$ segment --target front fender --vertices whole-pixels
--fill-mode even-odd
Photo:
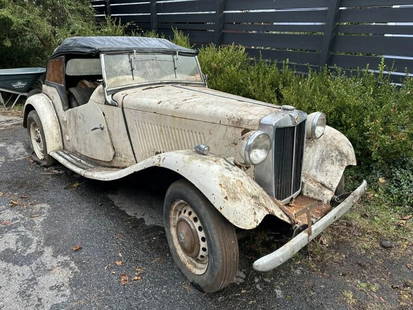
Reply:
[[[60,126],[57,116],[52,103],[46,95],[42,94],[35,94],[37,95],[30,96],[27,100],[24,107],[24,118],[23,123],[24,127],[27,127],[27,117],[30,111],[34,109],[37,113],[41,121],[45,137],[46,143],[46,148],[48,153],[59,150],[63,149],[63,144]]]
[[[187,150],[163,153],[149,158],[125,169],[96,169],[82,170],[72,165],[61,158],[58,160],[71,169],[88,178],[104,181],[109,181],[119,179],[136,172],[152,167],[160,167],[174,171],[189,181],[200,190],[216,209],[230,222],[237,227],[244,229],[252,229],[258,226],[266,215],[271,214],[291,224],[290,220],[271,197],[251,178],[243,171],[222,158],[210,155],[206,156],[197,154],[193,151]]]
[[[352,144],[342,133],[331,127],[327,126],[324,135],[319,139],[307,140],[304,156],[303,169],[303,195],[329,203],[334,194],[346,167],[350,165],[356,165],[356,159],[354,150]]]
[[[182,175],[197,187],[227,220],[237,227],[244,229],[252,229],[258,226],[266,215],[271,214],[287,222],[291,222],[285,214],[276,204],[276,203],[257,183],[242,170],[222,158],[213,156],[204,156],[191,151],[187,152],[166,153],[160,161],[159,166],[173,170]]]

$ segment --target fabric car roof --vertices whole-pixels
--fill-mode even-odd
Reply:
[[[57,47],[51,57],[53,58],[59,56],[67,54],[73,54],[96,55],[102,52],[114,52],[131,51],[135,50],[138,52],[162,52],[175,53],[177,52],[187,54],[197,54],[197,51],[177,45],[165,39],[158,38],[142,37],[112,36],[96,36],[94,37],[73,37],[65,39],[60,46]]]

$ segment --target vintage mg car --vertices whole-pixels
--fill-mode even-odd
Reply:
[[[40,164],[49,165],[56,161],[73,171],[87,178],[103,181],[116,180],[154,167],[174,176],[164,199],[163,217],[167,239],[173,259],[186,277],[196,286],[206,292],[215,292],[233,282],[238,269],[238,242],[236,232],[254,229],[268,216],[290,224],[295,233],[291,240],[273,252],[256,260],[253,265],[254,270],[266,272],[284,263],[327,227],[350,209],[366,190],[366,181],[349,194],[338,193],[346,166],[357,164],[353,147],[343,134],[326,125],[326,117],[321,111],[307,115],[291,106],[278,106],[209,89],[199,64],[196,51],[176,45],[164,39],[140,37],[73,37],[65,40],[54,52],[48,62],[45,82],[41,93],[29,97],[24,108],[24,125],[28,130],[35,157]]]

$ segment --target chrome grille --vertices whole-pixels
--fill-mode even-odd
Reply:
[[[274,131],[274,149],[273,153],[274,173],[274,197],[281,201],[290,197],[300,190],[301,186],[302,163],[304,151],[305,129],[305,120],[298,125],[293,127],[275,128]]]

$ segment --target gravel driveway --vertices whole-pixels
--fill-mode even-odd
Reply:
[[[273,251],[274,246],[269,240],[283,238],[274,233],[270,239],[262,230],[257,230],[241,243],[241,271],[236,284],[216,294],[206,295],[193,288],[178,271],[170,257],[161,221],[162,193],[156,188],[156,180],[151,176],[130,177],[122,181],[105,183],[84,179],[59,166],[46,169],[32,162],[28,156],[26,130],[19,125],[19,119],[0,116],[0,309],[215,309],[410,309],[412,270],[412,250],[410,245],[402,255],[394,249],[382,249],[378,246],[367,251],[357,248],[357,229],[344,220],[334,225],[335,239],[319,240],[308,250],[269,274],[258,274],[252,270],[251,263],[258,253]]]

